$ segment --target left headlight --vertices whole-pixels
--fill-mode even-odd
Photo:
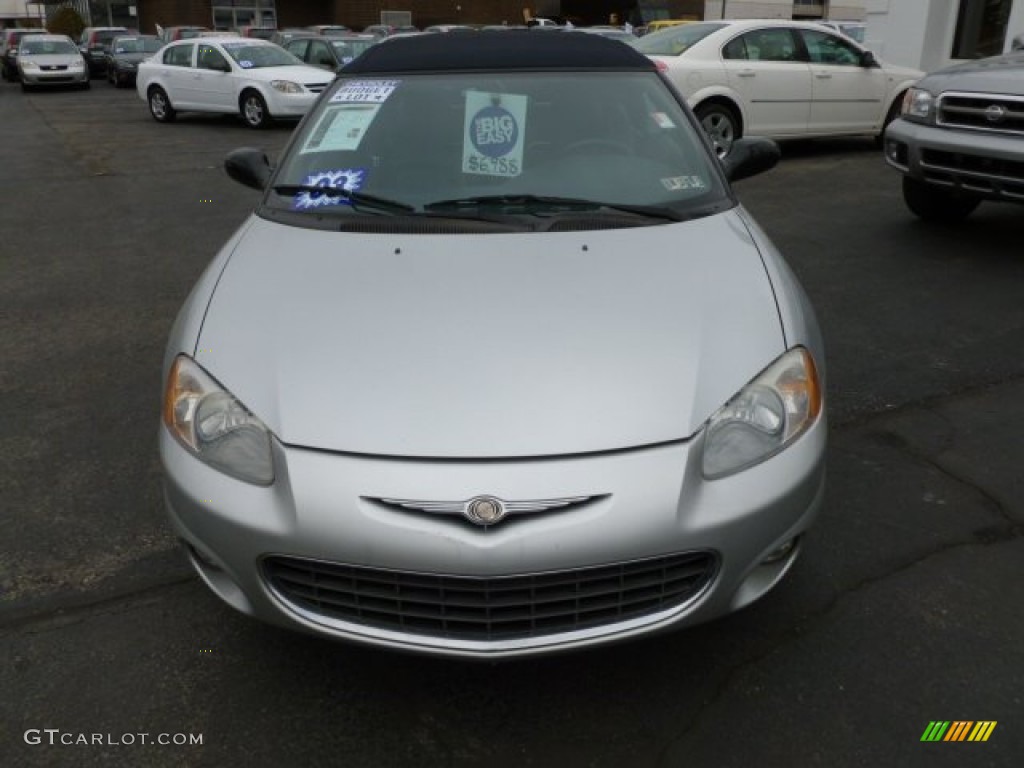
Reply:
[[[901,107],[901,116],[906,119],[921,121],[928,121],[933,113],[935,97],[932,93],[921,88],[909,88],[905,95]]]
[[[295,94],[302,93],[303,89],[301,85],[292,81],[280,80],[273,80],[270,84],[274,89],[284,93]]]
[[[797,347],[782,355],[740,391],[711,417],[707,425],[703,457],[703,475],[709,479],[721,478],[760,463],[783,449],[813,424],[822,409],[822,393],[817,369],[811,354],[804,347]]]
[[[197,458],[215,468],[238,479],[258,485],[270,485],[274,479],[273,464],[269,431],[263,423],[189,357],[183,355],[176,358],[168,376],[163,400],[163,422],[180,443]]]

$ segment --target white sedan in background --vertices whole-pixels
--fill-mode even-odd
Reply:
[[[331,82],[333,76],[322,69],[308,66],[275,44],[263,40],[226,36],[184,40],[169,44],[138,66],[137,90],[140,97],[148,103],[152,116],[159,122],[172,122],[179,111],[190,111],[238,114],[252,128],[263,128],[278,118],[299,118],[307,112],[320,92]]]
[[[674,27],[639,38],[632,46],[650,57],[685,97],[722,156],[728,153],[734,141],[747,133],[777,139],[847,135],[869,135],[880,138],[886,125],[898,115],[904,93],[925,73],[883,63],[859,44],[816,23],[763,20],[742,20],[697,23]]]

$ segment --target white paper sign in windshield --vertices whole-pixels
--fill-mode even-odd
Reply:
[[[301,153],[321,151],[352,151],[357,149],[370,126],[380,109],[380,103],[354,103],[348,104],[329,105],[324,111],[314,129],[309,133]]]
[[[493,176],[512,177],[518,176],[522,171],[528,97],[524,95],[468,91],[466,98],[462,173]]]

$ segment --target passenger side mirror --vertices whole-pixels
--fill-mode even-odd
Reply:
[[[250,188],[264,190],[273,172],[266,154],[260,149],[248,147],[243,147],[230,152],[225,159],[225,169],[230,178]]]
[[[771,169],[777,164],[781,156],[781,152],[776,142],[770,139],[759,137],[746,137],[737,140],[733,143],[729,152],[721,161],[727,179],[732,182],[754,176]]]

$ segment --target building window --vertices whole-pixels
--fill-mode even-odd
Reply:
[[[1005,44],[1009,15],[1014,0],[960,0],[957,22],[951,55],[955,59],[973,59],[1001,54]]]
[[[235,30],[246,26],[267,27],[273,27],[277,25],[274,0],[215,0],[212,4],[214,30]]]

